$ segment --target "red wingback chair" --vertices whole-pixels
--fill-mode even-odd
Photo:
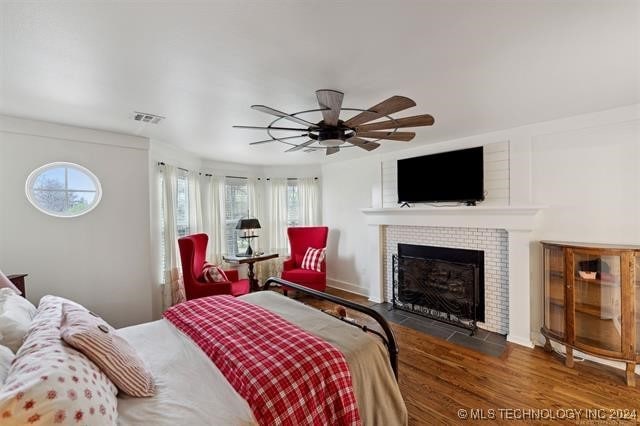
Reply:
[[[321,272],[301,268],[301,263],[308,248],[325,248],[327,243],[328,227],[289,227],[287,231],[291,249],[291,256],[283,262],[283,271],[281,275],[282,279],[297,283],[316,290],[325,291],[326,287],[326,265],[324,259],[321,264]]]
[[[215,295],[228,294],[236,296],[245,294],[249,292],[250,287],[248,279],[238,280],[238,270],[226,270],[224,271],[229,281],[210,283],[201,280],[202,271],[205,261],[206,252],[208,241],[208,235],[202,233],[186,236],[178,239],[179,248],[182,266],[185,291],[187,300]]]

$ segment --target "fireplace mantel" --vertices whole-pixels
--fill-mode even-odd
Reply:
[[[454,227],[489,228],[504,229],[511,231],[530,231],[534,229],[536,216],[545,207],[524,205],[522,206],[471,206],[449,207],[423,207],[401,208],[366,208],[361,210],[365,215],[367,224],[373,225],[430,226]]]
[[[532,232],[535,228],[537,216],[545,207],[532,205],[510,206],[486,206],[387,208],[362,208],[368,227],[368,243],[365,248],[371,255],[372,262],[371,267],[378,271],[377,276],[370,277],[369,299],[378,303],[384,301],[383,290],[383,270],[381,246],[384,242],[384,228],[391,225],[400,226],[451,227],[505,229],[508,233],[509,320],[509,332],[507,336],[508,341],[533,348],[531,336],[530,295],[531,291],[530,276],[530,248]]]

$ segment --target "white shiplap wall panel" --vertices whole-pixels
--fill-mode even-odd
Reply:
[[[508,141],[503,141],[484,145],[484,185],[486,193],[483,205],[510,205],[509,195],[510,191],[509,180],[510,173],[509,166],[510,154]],[[387,160],[382,162],[382,197],[383,207],[397,207],[397,159]]]

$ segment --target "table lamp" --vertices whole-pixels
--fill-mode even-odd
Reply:
[[[258,219],[252,218],[254,219],[249,218],[247,219],[240,219],[235,229],[241,230],[245,233],[240,238],[248,240],[248,246],[245,254],[237,254],[240,256],[248,257],[253,255],[253,250],[251,246],[251,239],[258,237],[259,236],[254,234],[253,230],[262,228],[261,227]]]

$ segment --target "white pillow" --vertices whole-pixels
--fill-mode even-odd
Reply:
[[[36,312],[36,308],[26,299],[20,296],[14,291],[8,288],[0,288],[0,344],[8,347],[15,353],[19,349],[30,326],[33,318]]]
[[[5,381],[9,371],[11,364],[15,357],[13,352],[8,347],[0,345],[0,389]]]

